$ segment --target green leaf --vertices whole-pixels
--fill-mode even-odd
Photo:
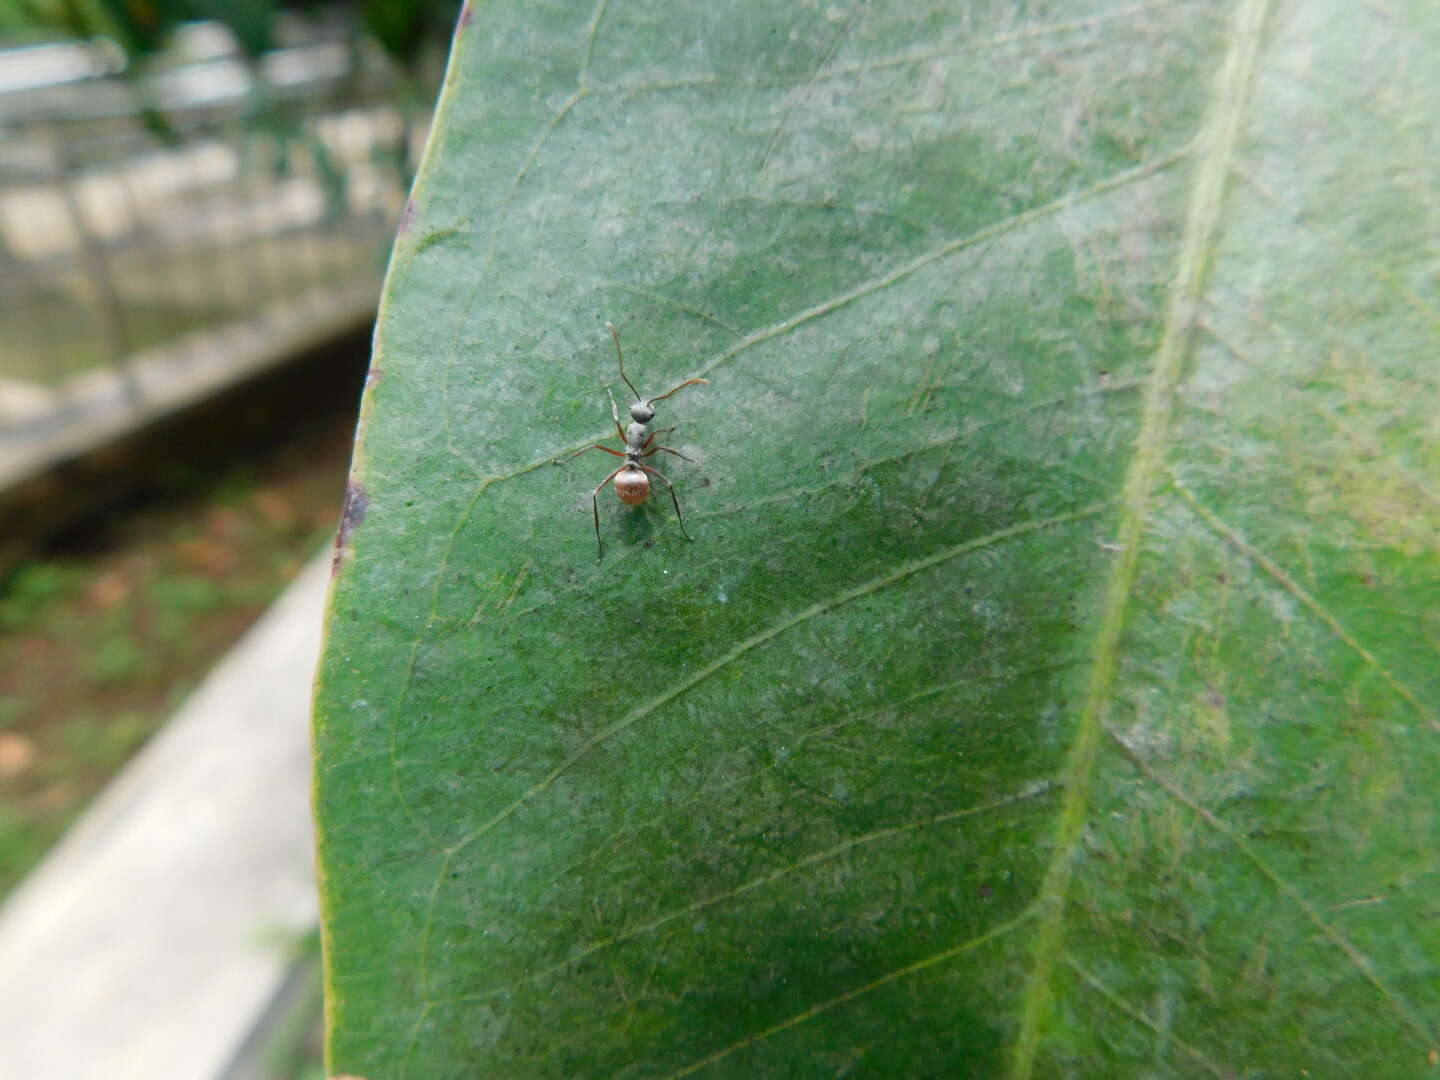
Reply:
[[[382,1078],[657,1076],[1396,1077],[1429,1076],[1440,1042],[1440,925],[1436,777],[1440,775],[1440,477],[1435,101],[1440,99],[1440,18],[1431,4],[935,2],[811,5],[623,0],[597,6],[493,0],[461,20],[436,126],[386,287],[318,693],[318,784],[332,1071]],[[664,493],[637,509],[601,492],[597,564],[589,491],[617,462],[595,452],[555,468],[550,461],[615,434],[602,383],[619,384],[605,320],[621,329],[629,374],[645,395],[706,376],[655,408],[689,463],[666,457],[694,542],[684,540]]]

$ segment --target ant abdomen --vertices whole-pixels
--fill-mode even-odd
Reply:
[[[613,479],[614,488],[620,500],[627,505],[640,505],[647,500],[649,492],[649,480],[645,472],[638,468],[624,468]]]

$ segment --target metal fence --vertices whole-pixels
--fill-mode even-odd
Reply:
[[[281,29],[285,45],[252,64],[239,55],[225,30],[211,23],[187,27],[170,56],[144,81],[121,78],[103,46],[52,45],[0,52],[0,485],[25,460],[75,451],[86,439],[183,403],[244,375],[244,369],[346,321],[352,325],[372,313],[385,258],[424,126],[397,102],[395,79],[381,57],[338,16],[317,22],[296,19]]]

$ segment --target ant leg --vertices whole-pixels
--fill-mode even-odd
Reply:
[[[598,493],[617,476],[626,466],[622,465],[606,477],[592,492],[592,511],[594,519],[594,525],[597,542],[597,562],[603,560],[603,545],[600,535],[598,512]]]
[[[675,491],[672,482],[657,470],[647,465],[640,466],[645,472],[655,476],[666,484],[672,497],[678,520],[683,534],[688,539],[693,541],[694,538],[690,536],[684,525],[683,518]]]
[[[612,414],[619,439],[622,443],[626,442],[625,432],[621,424],[618,411],[618,407],[608,384],[605,387],[612,406]]]
[[[641,448],[642,450],[648,448],[657,436],[673,432],[679,426],[673,426],[663,429],[657,429],[651,432],[646,439]]]
[[[555,459],[552,464],[560,465],[582,454],[591,450],[600,450],[618,457],[626,457],[624,453],[600,444],[593,444],[575,452],[568,456],[560,459]]]
[[[694,460],[679,452],[664,446],[656,446],[647,452],[640,455],[643,458],[647,458],[660,451],[666,452],[688,462],[693,462]]]
[[[647,403],[652,405],[656,401],[662,400],[671,396],[675,393],[687,386],[698,384],[708,385],[708,380],[703,378],[696,378],[682,382],[664,394],[648,399]]]

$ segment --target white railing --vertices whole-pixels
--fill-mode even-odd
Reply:
[[[355,325],[373,311],[385,258],[423,132],[414,112],[398,105],[389,65],[337,16],[318,23],[295,20],[283,35],[287,46],[250,63],[241,57],[222,28],[208,23],[190,27],[144,79],[125,79],[113,49],[100,45],[50,45],[0,52],[0,486],[162,411],[184,405],[284,355],[289,337],[307,345],[330,325]]]

